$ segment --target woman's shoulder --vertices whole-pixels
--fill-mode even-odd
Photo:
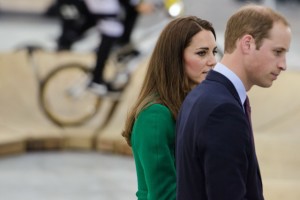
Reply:
[[[148,114],[152,114],[150,113],[160,116],[172,116],[172,114],[170,110],[167,106],[157,103],[153,103],[155,104],[152,104],[147,107],[143,110],[141,111],[140,115]]]
[[[149,111],[158,110],[163,110],[170,111],[168,107],[162,104],[158,103],[154,103],[150,105],[144,110],[151,110]]]
[[[155,103],[155,104],[150,105],[142,111],[138,115],[133,127],[133,130],[131,140],[133,146],[137,147],[136,145],[144,141],[150,145],[149,141],[155,140],[156,141],[163,142],[175,139],[174,136],[175,121],[169,109],[165,105]]]
[[[173,116],[169,108],[164,105],[157,103],[153,103],[155,104],[152,104],[143,109],[138,115],[136,120],[137,122],[146,121],[150,122],[149,121],[157,123],[165,122],[166,123],[173,123],[174,119],[173,120]]]

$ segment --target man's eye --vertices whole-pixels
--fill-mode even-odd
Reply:
[[[283,51],[281,50],[274,50],[274,54],[277,56],[280,56],[281,55]]]

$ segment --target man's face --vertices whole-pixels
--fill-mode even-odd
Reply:
[[[286,54],[289,49],[290,44],[291,40],[291,32],[290,28],[279,22],[276,22],[273,27],[270,31],[270,37],[263,40],[261,47],[257,50],[253,48],[250,62],[248,68],[247,67],[248,73],[248,80],[250,85],[257,85],[261,87],[270,87],[275,79],[276,80],[279,75],[281,71],[286,70]]]

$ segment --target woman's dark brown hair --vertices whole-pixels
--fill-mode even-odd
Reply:
[[[153,103],[159,103],[169,108],[175,120],[176,119],[181,105],[186,95],[196,84],[188,78],[184,69],[184,60],[183,55],[185,48],[189,46],[193,36],[200,32],[202,30],[206,30],[211,31],[216,38],[215,32],[211,23],[194,16],[188,16],[186,17],[180,17],[175,19],[168,24],[161,33],[156,44],[149,62],[148,68],[138,99],[130,111],[125,124],[125,128],[122,134],[130,145],[130,139],[132,128],[136,118],[141,111]]]

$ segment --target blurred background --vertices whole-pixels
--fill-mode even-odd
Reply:
[[[59,105],[58,115],[69,114],[63,109],[71,105],[70,101],[62,101],[58,95],[59,89],[66,85],[66,80],[53,81],[49,76],[52,71],[74,62],[89,68],[96,62],[94,52],[101,40],[96,29],[92,27],[83,38],[74,43],[72,51],[56,51],[58,38],[61,32],[61,22],[55,13],[54,0],[0,0],[0,156],[0,189],[1,199],[10,200],[35,200],[39,199],[52,200],[71,200],[94,199],[125,200],[134,199],[137,185],[134,163],[130,149],[120,135],[127,111],[136,96],[144,74],[151,51],[160,32],[166,23],[172,19],[161,9],[152,14],[141,16],[138,20],[132,36],[133,42],[141,54],[137,59],[133,59],[129,66],[133,66],[131,80],[118,101],[107,99],[101,100],[100,105],[88,109],[95,111],[90,119],[75,125],[67,125],[63,119],[55,120],[60,117],[48,115],[47,110],[51,103]],[[300,16],[300,0],[258,0],[252,2],[271,6],[286,16],[291,25],[293,35],[291,47],[287,57],[288,70],[269,89],[253,88],[250,93],[257,152],[260,163],[266,199],[279,200],[300,200],[300,157],[297,153],[300,145],[300,96],[299,89],[300,85],[299,62],[300,26],[298,20]],[[223,35],[228,17],[237,9],[249,1],[241,0],[184,0],[184,15],[196,15],[212,22],[216,30],[219,49],[223,49]],[[74,103],[71,115],[75,115],[74,106],[81,112],[86,105],[97,101],[90,96],[83,104]],[[108,78],[116,66],[113,57],[108,61],[109,69],[107,73]],[[37,48],[32,54],[28,54],[28,46]],[[50,92],[51,97],[44,97],[43,89]],[[57,83],[46,87],[44,82]]]

